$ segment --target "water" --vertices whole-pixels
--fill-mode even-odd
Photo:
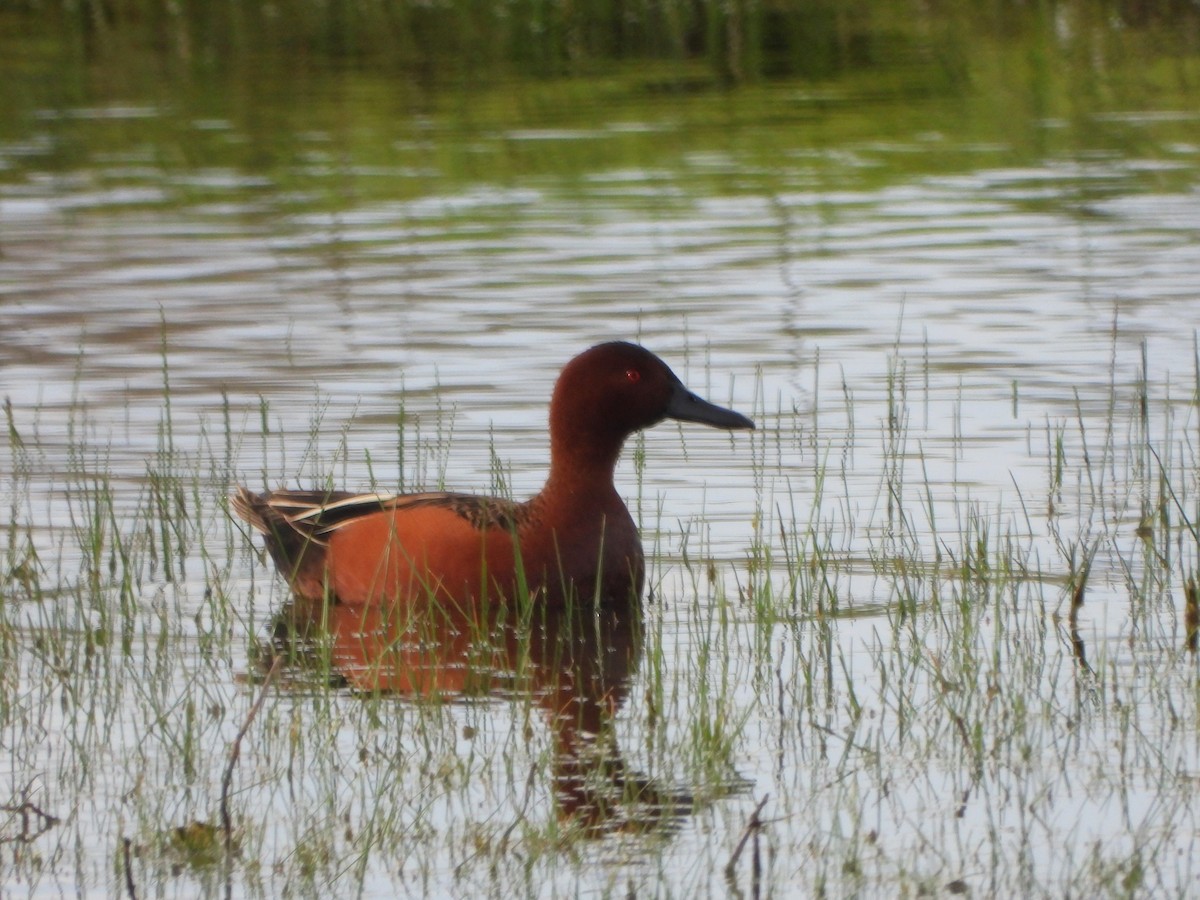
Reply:
[[[1169,661],[1183,641],[1176,598],[1196,551],[1178,520],[1195,512],[1196,285],[1200,283],[1200,124],[1195,53],[1174,43],[1126,65],[1049,64],[1042,84],[1027,74],[1038,49],[1078,50],[1078,25],[1065,13],[1052,31],[976,40],[978,66],[966,87],[917,90],[938,68],[914,63],[817,82],[788,79],[666,96],[634,89],[658,77],[628,65],[607,79],[499,83],[484,91],[431,90],[411,109],[378,71],[305,70],[289,94],[285,71],[254,97],[215,84],[94,79],[76,102],[45,105],[33,90],[11,102],[0,147],[0,383],[30,458],[6,448],[9,560],[21,560],[26,533],[50,576],[75,585],[93,564],[79,545],[79,490],[103,483],[132,546],[157,475],[199,472],[197,487],[172,500],[202,536],[169,561],[144,550],[124,656],[75,673],[102,684],[114,749],[79,772],[96,726],[40,680],[52,668],[36,637],[118,629],[104,612],[44,602],[10,610],[15,678],[5,723],[11,790],[42,784],[41,802],[67,820],[34,842],[41,864],[5,854],[14,892],[115,894],[113,834],[134,836],[142,877],[184,896],[209,875],[163,876],[148,836],[212,815],[223,762],[252,697],[253,649],[283,593],[219,508],[231,484],[494,490],[498,469],[515,496],[537,491],[546,468],[545,407],[557,369],[576,352],[603,339],[636,339],[664,357],[694,390],[761,423],[754,437],[665,425],[644,436],[645,471],[626,453],[618,478],[653,550],[651,648],[616,722],[626,760],[666,782],[707,783],[711,792],[667,838],[608,838],[564,855],[535,843],[551,788],[525,777],[551,754],[543,724],[516,699],[461,702],[439,712],[301,687],[274,692],[237,772],[246,854],[265,868],[237,879],[239,893],[313,892],[361,878],[362,893],[654,892],[661,878],[688,895],[725,892],[724,868],[759,797],[771,795],[767,883],[778,890],[882,893],[965,878],[974,890],[1066,890],[1076,878],[1125,863],[1087,855],[1098,840],[1129,854],[1188,858],[1195,828],[1185,787],[1159,787],[1160,770],[1195,774],[1193,678]],[[972,602],[982,610],[912,619],[903,588],[933,610],[921,566],[952,582],[975,539],[1025,568]],[[1080,624],[1088,656],[1129,698],[1088,701],[1066,640],[1071,555],[1096,547]],[[936,689],[964,627],[979,627],[999,664],[955,705]],[[951,750],[967,707],[1002,731],[974,770]],[[1007,677],[1036,658],[1034,713],[990,706]],[[790,607],[788,551],[832,560],[825,594],[806,581]],[[728,724],[730,770],[704,780],[689,754]],[[1112,782],[1114,719],[1137,713],[1130,781]],[[1186,894],[1196,876],[1186,864],[1143,863],[1147,888]],[[1165,502],[1174,523],[1159,569],[1136,534]],[[412,835],[407,853],[323,836],[378,828]],[[1152,31],[1088,31],[1143,54]],[[781,610],[764,623],[753,605],[769,576]],[[1051,761],[1021,780],[1021,755]],[[48,717],[36,735],[18,710]],[[1178,495],[1161,500],[1159,465]],[[73,786],[90,798],[71,816]],[[21,597],[12,565],[5,598]],[[1058,445],[1068,474],[1054,480]]]

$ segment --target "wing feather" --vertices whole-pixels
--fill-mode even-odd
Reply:
[[[531,514],[531,505],[502,498],[451,492],[427,492],[411,494],[279,490],[259,495],[240,487],[231,501],[232,510],[263,534],[277,534],[281,526],[295,530],[310,540],[325,544],[323,537],[365,517],[387,511],[432,507],[447,509],[482,530],[493,528],[512,530],[525,522]]]

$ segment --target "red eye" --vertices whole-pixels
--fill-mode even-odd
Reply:
[[[642,374],[637,370],[631,368],[626,371],[626,378],[631,384],[635,384],[639,382]]]

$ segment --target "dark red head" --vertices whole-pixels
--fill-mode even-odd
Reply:
[[[612,342],[595,346],[575,357],[564,368],[554,389],[550,413],[552,448],[556,456],[566,454],[614,463],[624,441],[631,433],[654,425],[667,418],[699,423],[726,429],[754,429],[754,422],[739,413],[711,404],[688,391],[679,379],[663,361],[643,347],[627,342]]]

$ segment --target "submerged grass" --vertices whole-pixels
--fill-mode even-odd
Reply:
[[[1128,384],[1115,357],[1103,395],[1073,397],[1071,415],[1041,424],[1046,442],[1012,478],[1017,500],[1005,502],[958,476],[969,445],[914,426],[914,410],[930,407],[930,377],[895,347],[879,397],[846,382],[806,407],[758,402],[748,494],[721,520],[703,499],[692,518],[675,523],[670,500],[651,495],[656,455],[639,439],[632,457],[654,593],[638,629],[643,652],[609,723],[592,734],[559,731],[541,707],[534,672],[538,647],[518,642],[504,666],[505,688],[408,694],[348,686],[326,645],[266,676],[257,655],[285,598],[283,589],[223,506],[238,470],[271,470],[278,433],[267,406],[239,409],[226,397],[214,419],[181,416],[164,356],[164,397],[153,447],[140,471],[79,405],[60,413],[6,405],[4,558],[0,619],[0,738],[9,764],[0,809],[0,868],[5,882],[40,897],[67,889],[125,895],[395,893],[767,895],[771,893],[1185,895],[1195,887],[1198,701],[1195,660],[1200,368],[1185,393],[1151,379],[1145,353]],[[407,406],[395,426],[407,486],[442,486],[454,457],[452,415],[434,407],[432,435]],[[342,423],[326,441],[328,406],[319,403],[305,451],[292,467],[321,484],[381,474],[381,460],[358,466]],[[470,657],[494,676],[495,650],[479,632]],[[488,463],[498,491],[512,480],[494,446]],[[603,828],[571,811],[603,809]]]

